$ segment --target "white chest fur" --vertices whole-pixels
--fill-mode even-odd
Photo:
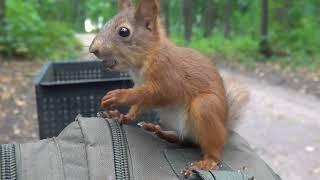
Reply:
[[[174,106],[162,108],[157,109],[158,114],[160,117],[160,124],[162,129],[166,131],[174,131],[178,134],[180,139],[185,140],[193,141],[193,136],[192,138],[191,129],[187,126],[188,115],[184,105],[177,105],[175,106]]]
[[[129,72],[129,73],[131,76],[135,84],[135,86],[139,86],[143,85],[144,79],[144,75],[143,70],[132,70],[130,71]]]

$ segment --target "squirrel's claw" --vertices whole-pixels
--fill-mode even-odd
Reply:
[[[119,120],[120,123],[123,124],[129,124],[134,120],[131,118],[127,115],[125,115],[121,114]]]
[[[201,160],[194,163],[192,163],[184,168],[181,172],[181,174],[185,177],[189,177],[195,169],[196,170],[209,170],[218,169],[219,167],[217,162],[211,159],[203,159],[205,160]]]
[[[103,117],[106,118],[119,119],[121,114],[118,110],[113,110],[115,111],[107,111],[103,112]]]
[[[122,124],[128,124],[132,122],[133,121],[132,118],[131,118],[127,115],[125,115],[121,113],[117,110],[113,110],[115,111],[109,111],[103,112],[103,117],[106,118],[110,118],[118,121]]]

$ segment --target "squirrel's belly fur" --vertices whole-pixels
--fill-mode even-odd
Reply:
[[[170,106],[156,109],[157,112],[160,118],[160,125],[164,131],[172,131],[176,132],[178,136],[181,141],[194,142],[195,144],[195,140],[193,136],[190,128],[187,123],[189,117],[185,105],[177,105],[173,106]]]

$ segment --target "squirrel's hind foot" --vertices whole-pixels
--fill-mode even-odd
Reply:
[[[206,171],[218,169],[218,162],[212,159],[205,159],[192,163],[184,168],[181,173],[184,177],[189,177],[192,173],[193,170],[208,170]]]

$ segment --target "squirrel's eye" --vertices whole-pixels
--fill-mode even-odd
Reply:
[[[130,34],[130,30],[129,29],[125,27],[121,27],[119,30],[119,35],[122,37],[128,37]]]

